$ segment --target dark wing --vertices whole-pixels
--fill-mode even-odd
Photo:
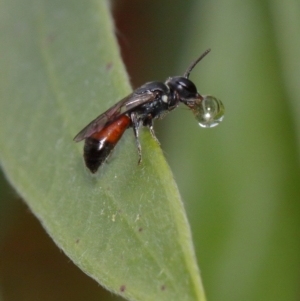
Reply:
[[[147,92],[140,94],[133,93],[124,98],[117,103],[92,121],[85,127],[75,136],[74,141],[77,142],[89,137],[95,133],[101,131],[106,125],[115,120],[120,116],[146,103],[150,102],[155,99],[155,94],[148,90]]]

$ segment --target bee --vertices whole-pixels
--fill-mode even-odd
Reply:
[[[190,73],[193,69],[211,50],[208,49],[188,67],[183,76],[179,76],[169,77],[164,83],[156,81],[146,83],[118,102],[91,122],[85,127],[75,136],[74,141],[77,142],[85,140],[83,156],[87,167],[92,173],[96,173],[99,168],[107,159],[126,130],[132,126],[136,142],[138,153],[138,165],[142,160],[142,156],[141,145],[139,139],[139,129],[142,125],[148,127],[153,138],[159,143],[153,128],[153,119],[162,119],[167,113],[172,111],[182,103],[191,109],[197,119],[200,126],[207,128],[216,126],[223,120],[224,112],[224,107],[221,101],[212,96],[203,96],[199,94],[195,85],[189,78]]]

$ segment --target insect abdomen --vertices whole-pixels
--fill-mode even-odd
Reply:
[[[104,143],[104,144],[101,148],[101,141],[92,138],[88,138],[85,140],[84,151],[84,158],[86,165],[92,173],[95,173],[98,169],[99,167],[105,160],[108,157],[114,146],[110,144]]]
[[[131,119],[126,115],[122,115],[116,120],[112,123],[105,127],[100,131],[93,134],[92,136],[85,139],[84,152],[84,158],[86,165],[92,173],[95,173],[98,169],[106,160],[125,131],[129,127],[131,123]]]

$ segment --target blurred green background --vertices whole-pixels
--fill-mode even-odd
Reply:
[[[212,48],[212,52],[193,70],[190,78],[195,82],[201,94],[211,94],[223,100],[226,110],[225,120],[219,127],[212,129],[200,129],[190,111],[184,108],[178,109],[163,120],[155,123],[156,132],[179,187],[191,225],[196,252],[208,301],[273,300],[299,300],[300,235],[299,140],[300,123],[297,118],[300,111],[300,6],[298,1],[220,1],[185,1],[115,0],[112,4],[116,26],[116,33],[122,49],[122,54],[134,88],[150,80],[164,80],[169,76],[183,74],[188,65],[207,48]],[[29,211],[1,177],[0,224],[0,299],[9,300],[122,300],[99,288],[97,284],[82,273],[55,247]]]

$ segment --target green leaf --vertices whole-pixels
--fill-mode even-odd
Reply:
[[[133,134],[129,131],[123,137],[109,163],[102,167],[97,175],[92,175],[85,169],[82,158],[82,144],[75,144],[72,140],[76,133],[92,119],[130,92],[129,83],[122,64],[115,39],[107,2],[102,1],[32,0],[3,0],[0,5],[1,34],[0,39],[0,74],[1,96],[0,126],[1,164],[7,178],[28,204],[60,248],[85,272],[107,288],[131,300],[192,300],[205,300],[191,241],[190,231],[176,185],[159,147],[147,131],[142,131],[143,161],[141,165],[137,165],[138,158]]]

